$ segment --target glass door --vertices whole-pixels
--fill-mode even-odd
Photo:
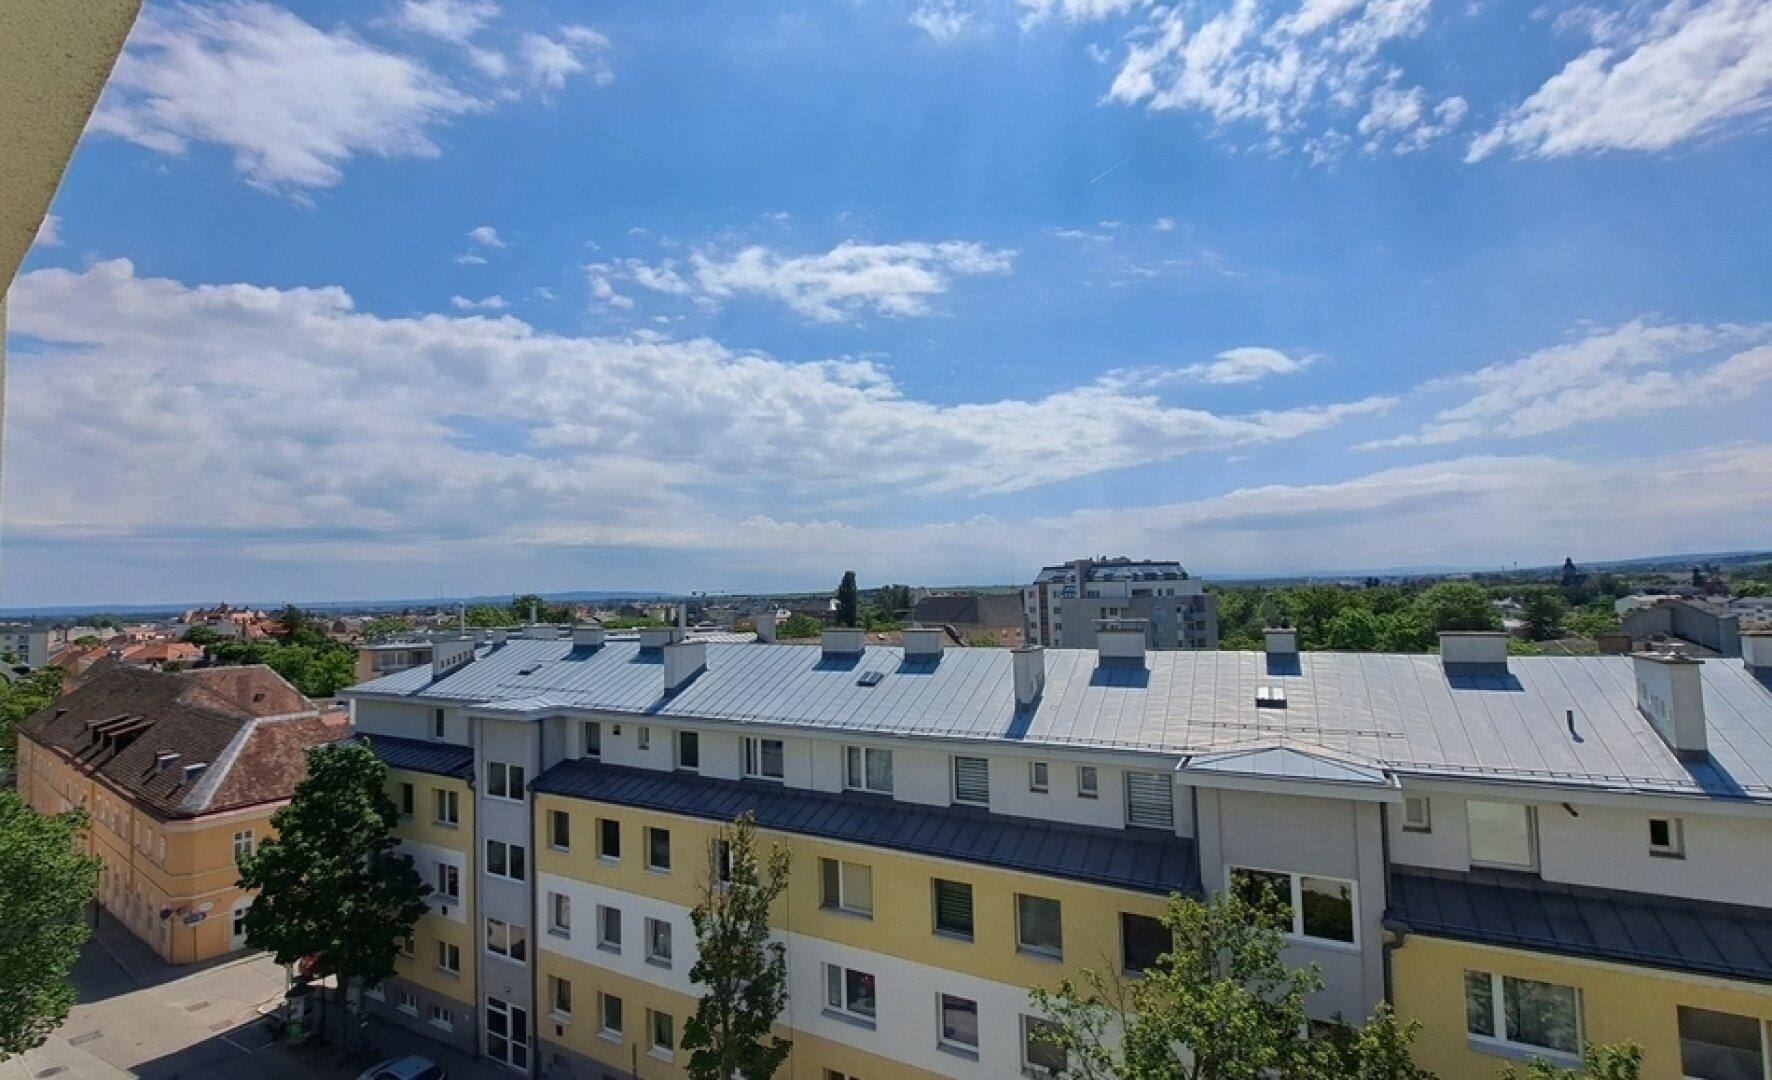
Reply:
[[[526,1010],[489,996],[486,1002],[486,1054],[495,1060],[519,1069],[527,1070],[528,1019]]]

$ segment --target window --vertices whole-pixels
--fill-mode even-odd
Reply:
[[[1045,793],[1049,791],[1049,763],[1042,761],[1029,762],[1029,791],[1036,793]]]
[[[978,805],[989,805],[989,787],[988,760],[980,757],[955,756],[952,763],[953,781],[953,797],[956,802]]]
[[[646,869],[662,872],[669,872],[671,865],[671,841],[669,829],[648,826],[646,830]]]
[[[689,771],[699,771],[699,733],[692,731],[678,731],[675,737],[676,756],[675,763],[677,769]]]
[[[549,989],[549,1002],[552,1018],[558,1020],[569,1020],[572,1012],[572,985],[570,980],[556,976],[550,976],[548,981]]]
[[[584,721],[581,726],[582,742],[582,756],[594,759],[601,759],[601,724],[596,721]]]
[[[636,735],[637,743],[637,749],[644,751],[650,749],[650,730],[649,726],[638,726]]]
[[[830,1009],[846,1015],[871,1021],[875,1018],[877,1009],[875,976],[867,973],[834,964],[825,964],[824,968],[826,981],[826,1003]]]
[[[845,748],[845,787],[851,789],[890,794],[893,789],[892,768],[892,756],[890,750],[869,747],[850,746]]]
[[[623,1033],[623,1003],[621,997],[603,992],[600,996],[600,1017],[601,1033],[618,1039]]]
[[[250,903],[232,909],[230,932],[232,938],[239,940],[244,939],[246,932],[246,919],[247,913],[250,908]]]
[[[460,892],[460,869],[453,865],[439,862],[436,866],[436,892],[443,899],[447,901],[454,901],[459,900]]]
[[[548,831],[550,845],[554,850],[565,851],[570,850],[570,812],[563,810],[551,810],[548,817],[549,824]]]
[[[459,803],[458,792],[453,790],[435,789],[434,794],[434,819],[437,824],[455,826],[459,824]]]
[[[503,841],[488,839],[486,843],[487,854],[486,867],[488,875],[520,882],[526,880],[526,850],[520,845],[507,843]]]
[[[1759,1019],[1680,1005],[1677,1010],[1682,1074],[1690,1080],[1765,1080],[1767,1056]]]
[[[712,851],[713,867],[716,878],[720,883],[729,884],[733,881],[733,870],[732,851],[730,841],[724,840],[716,840]]]
[[[401,782],[398,786],[398,797],[401,817],[410,818],[414,813],[415,792],[413,783]]]
[[[1077,766],[1077,785],[1079,797],[1093,799],[1099,797],[1099,780],[1097,766]]]
[[[1125,973],[1133,975],[1141,973],[1155,965],[1160,957],[1172,950],[1174,944],[1172,934],[1159,918],[1131,913],[1121,912],[1120,917],[1122,952],[1122,968]]]
[[[943,1046],[958,1048],[975,1053],[979,1047],[978,1024],[978,1006],[976,1001],[943,993],[937,995],[939,1040]]]
[[[528,1068],[528,1052],[529,1030],[527,1009],[512,1005],[498,998],[488,997],[486,1001],[486,1027],[484,1045],[486,1055],[523,1071]]]
[[[934,878],[933,885],[934,928],[936,933],[972,940],[974,933],[973,891],[970,884]]]
[[[1063,1049],[1047,1041],[1047,1037],[1057,1033],[1057,1026],[1053,1022],[1023,1014],[1021,1018],[1023,1069],[1024,1074],[1036,1077],[1054,1076],[1062,1073],[1067,1066],[1067,1058]]]
[[[1127,825],[1167,829],[1173,828],[1173,783],[1168,774],[1140,772],[1128,772],[1126,776],[1127,788]]]
[[[251,829],[236,831],[233,835],[233,852],[235,859],[251,855],[253,850],[253,833]]]
[[[1537,1051],[1549,1050],[1573,1056],[1580,1052],[1579,994],[1575,988],[1484,972],[1466,971],[1464,976],[1468,1034],[1478,1038]]]
[[[518,801],[524,799],[525,777],[524,766],[497,762],[487,762],[487,796]]]
[[[415,954],[414,942],[410,935],[401,939],[398,944],[399,954],[403,957],[409,959],[414,958]]]
[[[646,918],[644,925],[646,960],[669,967],[673,957],[671,923],[662,919]]]
[[[597,908],[598,942],[599,947],[613,951],[620,952],[622,940],[621,910],[600,904]]]
[[[598,819],[598,857],[611,861],[618,861],[621,853],[620,833],[618,819]]]
[[[1469,827],[1470,856],[1472,863],[1489,866],[1531,869],[1535,864],[1531,808],[1520,804],[1468,800],[1466,804]]]
[[[1272,871],[1234,867],[1229,870],[1230,887],[1248,904],[1277,903],[1281,930],[1296,938],[1356,945],[1354,882],[1337,879]]]
[[[1681,820],[1676,818],[1650,818],[1649,823],[1649,850],[1652,855],[1667,858],[1684,858],[1683,829]]]
[[[445,1031],[453,1031],[453,1019],[451,1013],[445,1008],[433,1003],[428,1006],[428,1019],[431,1024]]]
[[[571,929],[571,900],[569,895],[551,891],[548,895],[549,928],[552,932],[569,937]]]
[[[417,1001],[413,994],[405,990],[397,990],[396,995],[397,1007],[401,1012],[416,1016],[418,1012]]]
[[[1063,951],[1061,906],[1060,901],[1017,893],[1016,900],[1016,938],[1019,951],[1045,957],[1060,958]]]
[[[1405,796],[1402,827],[1406,831],[1426,833],[1431,831],[1431,809],[1429,799],[1425,796]]]
[[[458,946],[447,942],[438,941],[437,946],[437,959],[436,963],[439,970],[452,974],[460,974],[460,950]]]
[[[432,721],[432,727],[433,737],[440,740],[445,738],[445,711],[440,708],[434,710]]]
[[[873,912],[873,900],[871,882],[871,869],[866,865],[830,859],[820,859],[821,885],[821,905],[826,908],[871,917]]]
[[[782,780],[785,774],[784,763],[784,747],[781,739],[748,738],[744,739],[745,773],[747,777],[775,780]]]
[[[488,952],[519,962],[525,962],[527,953],[526,942],[526,930],[522,925],[510,924],[489,917],[486,921],[486,948]]]
[[[669,1059],[675,1046],[674,1033],[674,1021],[672,1015],[655,1010],[648,1010],[648,1023],[651,1045],[651,1052],[655,1055]]]

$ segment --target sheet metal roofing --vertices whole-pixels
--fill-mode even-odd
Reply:
[[[1772,983],[1772,910],[1543,882],[1534,875],[1494,871],[1451,872],[1410,870],[1392,872],[1387,926],[1464,940]]]
[[[664,716],[706,722],[755,722],[879,736],[916,736],[1184,755],[1247,747],[1300,745],[1405,774],[1772,801],[1772,682],[1732,660],[1707,660],[1702,668],[1711,760],[1683,764],[1639,712],[1631,657],[1511,657],[1504,673],[1447,673],[1437,655],[1310,652],[1271,660],[1261,652],[1173,651],[1147,653],[1145,667],[1101,666],[1091,650],[1045,650],[1045,691],[1032,707],[1015,707],[1009,649],[949,648],[938,661],[906,661],[899,647],[871,646],[853,656],[826,657],[818,644],[707,644],[707,667],[673,695],[663,693],[662,653],[627,642],[577,648],[568,640],[522,639],[478,650],[475,659],[433,681],[429,667],[411,668],[353,688],[346,695],[445,700],[483,705],[518,704],[530,714],[577,710]],[[1282,687],[1287,708],[1256,708],[1259,687]],[[875,686],[857,681],[867,671],[882,673]]]
[[[466,779],[472,779],[474,752],[471,747],[381,734],[357,736],[367,741],[376,757],[391,768]]]
[[[997,814],[974,808],[933,806],[902,802],[875,795],[813,791],[764,782],[706,778],[697,775],[569,760],[548,769],[532,785],[534,791],[728,822],[751,809],[759,827],[1143,891],[1199,893],[1200,882],[1193,841],[1168,832],[1134,829],[1106,829]]]

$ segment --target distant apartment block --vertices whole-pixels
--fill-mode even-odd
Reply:
[[[23,625],[0,626],[0,652],[9,653],[20,664],[35,668],[47,663],[50,655],[49,632],[46,628],[40,628]]]
[[[1026,644],[1057,648],[1095,649],[1097,632],[1104,628],[1138,629],[1144,633],[1146,646],[1154,650],[1215,649],[1218,645],[1217,600],[1176,561],[1135,560],[1123,557],[1085,559],[1044,567],[1023,593]]]
[[[1622,633],[1638,643],[1674,639],[1700,647],[1720,657],[1741,656],[1740,614],[1721,603],[1695,598],[1669,598],[1663,597],[1646,606],[1637,607],[1623,613],[1620,620]]]

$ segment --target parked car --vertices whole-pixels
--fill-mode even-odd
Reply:
[[[358,1080],[445,1080],[445,1073],[443,1069],[429,1060],[417,1055],[410,1055],[388,1060],[373,1066],[359,1075]]]

